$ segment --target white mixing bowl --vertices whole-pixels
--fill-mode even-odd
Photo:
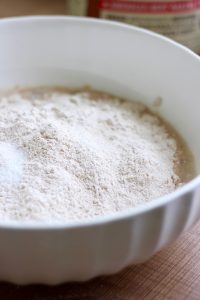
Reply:
[[[132,99],[136,98],[150,104],[158,97],[162,97],[163,103],[160,110],[162,115],[173,124],[189,144],[195,157],[198,170],[200,163],[200,59],[194,53],[172,41],[147,31],[125,25],[91,19],[67,17],[26,17],[0,20],[0,89],[21,85],[57,85],[78,86],[88,84],[97,89],[107,91],[123,97]],[[29,283],[41,283],[54,284],[69,281],[83,281],[98,275],[115,273],[130,264],[144,262],[159,250],[173,242],[184,230],[189,228],[200,218],[200,178],[198,177],[172,193],[135,209],[118,213],[112,216],[101,217],[88,221],[77,223],[49,224],[26,225],[0,222],[0,279],[22,284]]]

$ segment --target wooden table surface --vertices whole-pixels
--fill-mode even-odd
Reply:
[[[28,286],[22,287],[16,286],[6,283],[0,283],[0,299],[3,300],[67,300],[95,300],[99,299],[106,300],[138,300],[142,299],[153,300],[162,300],[166,299],[179,300],[200,300],[200,222],[189,232],[184,233],[181,238],[170,247],[162,251],[156,255],[150,260],[142,265],[132,266],[128,268],[119,274],[112,276],[104,277],[95,279],[89,282],[80,284],[76,283],[72,283],[54,287],[40,286]]]

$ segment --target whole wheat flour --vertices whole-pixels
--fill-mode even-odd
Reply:
[[[143,104],[121,100],[103,93],[99,93],[89,90],[73,92],[62,89],[54,89],[37,88],[20,90],[0,97],[0,220],[40,221],[45,222],[83,219],[111,213],[140,205],[173,191],[182,181],[175,171],[175,164],[178,165],[179,159],[177,148],[177,140],[167,131],[166,126],[158,117],[149,112]]]

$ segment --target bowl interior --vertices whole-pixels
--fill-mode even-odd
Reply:
[[[163,98],[160,109],[161,114],[175,126],[189,144],[194,154],[198,171],[200,167],[200,140],[199,136],[200,120],[200,86],[199,82],[200,74],[200,59],[189,50],[167,39],[140,29],[120,24],[81,18],[65,17],[31,17],[27,18],[17,18],[1,20],[0,25],[0,89],[10,88],[16,85],[58,85],[75,86],[90,85],[97,89],[106,91],[130,99],[137,99],[151,105],[159,97]]]

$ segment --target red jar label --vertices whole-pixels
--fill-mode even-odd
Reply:
[[[199,8],[200,8],[200,0],[180,1],[163,1],[165,2],[157,1],[148,2],[144,1],[133,1],[111,0],[100,0],[99,3],[99,9],[102,10],[109,10],[118,12],[131,13],[136,13],[149,14],[147,13],[155,14],[170,13],[191,12]]]

